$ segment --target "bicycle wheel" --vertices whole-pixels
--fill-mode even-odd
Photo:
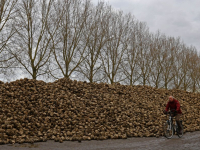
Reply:
[[[172,124],[170,129],[170,123],[168,122],[167,121],[164,125],[164,131],[165,137],[169,139],[173,137],[174,133],[173,125]]]
[[[179,129],[177,125],[177,130],[176,131],[179,138],[181,138],[183,135],[184,131],[183,126],[181,121],[181,126],[182,130],[183,131],[179,132]]]

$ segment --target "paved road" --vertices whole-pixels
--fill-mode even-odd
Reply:
[[[175,136],[171,139],[167,139],[163,137],[157,138],[152,137],[148,138],[138,138],[118,139],[114,140],[94,141],[96,140],[88,141],[83,141],[80,143],[76,141],[77,142],[66,141],[62,143],[55,142],[50,140],[50,141],[32,144],[28,144],[0,145],[0,150],[171,150],[169,149],[178,150],[199,150],[200,148],[200,131],[196,131],[196,132],[187,133],[181,138],[177,138],[179,137]]]

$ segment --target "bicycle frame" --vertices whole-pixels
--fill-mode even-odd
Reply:
[[[173,123],[174,113],[170,111],[171,112],[166,113],[169,115],[169,118],[164,125],[164,127],[167,127],[165,128],[164,129],[166,138],[167,137],[168,138],[172,138],[173,134],[174,136],[175,131],[179,137],[182,137],[183,134],[178,133],[179,131],[178,130],[178,126],[176,120],[175,123]],[[166,135],[166,133],[169,134],[167,133],[172,132],[168,135]]]
[[[169,119],[170,120],[167,120],[169,125],[168,128],[168,130],[172,130],[173,128],[173,116],[172,118],[170,114]]]

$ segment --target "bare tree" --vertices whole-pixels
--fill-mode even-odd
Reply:
[[[165,39],[166,41],[166,36],[162,34],[158,31],[156,34],[151,37],[151,46],[150,46],[152,53],[151,52],[152,56],[150,57],[152,57],[154,61],[154,65],[151,67],[150,78],[150,82],[154,87],[158,88],[162,87],[163,82],[162,79],[163,70],[164,68],[163,63],[165,60],[167,56],[166,55],[166,51],[164,45]]]
[[[196,78],[197,76],[196,80],[196,84],[197,88],[196,86],[196,92],[199,92],[200,94],[200,57],[199,53],[197,54],[198,56],[197,66],[195,72],[196,70]]]
[[[200,67],[200,58],[197,52],[196,48],[191,46],[190,49],[190,56],[189,56],[190,58],[188,60],[188,64],[189,78],[191,79],[190,82],[190,90],[193,92],[197,92],[198,90],[197,88],[199,83]]]
[[[56,4],[55,3],[54,8],[56,11],[55,18],[60,18],[60,26],[56,32],[54,36],[52,36],[53,42],[52,46],[53,52],[53,56],[51,59],[50,74],[51,72],[52,77],[56,79],[62,77],[68,78],[75,75],[75,71],[85,58],[85,52],[88,40],[89,37],[87,37],[83,40],[84,31],[88,17],[90,13],[90,1],[86,1],[78,0],[74,1],[70,0],[58,0]],[[51,22],[55,25],[56,24],[57,24],[56,20]]]
[[[13,18],[14,18],[16,13],[15,11],[15,7],[17,3],[18,0],[1,0],[0,3],[0,66],[1,72],[0,74],[9,72],[8,71],[8,68],[14,63],[12,59],[13,57],[10,55],[9,50],[10,40],[14,33],[15,33],[12,26]]]
[[[19,64],[18,67],[19,68],[25,73],[31,75],[32,78],[35,79],[38,77],[47,73],[47,63],[49,59],[51,53],[50,44],[51,40],[51,36],[48,33],[48,21],[50,14],[52,6],[53,1],[51,0],[21,0],[18,4],[18,11],[17,16],[15,19],[15,23],[14,23],[16,34],[13,39],[12,51],[11,51],[13,55]]]
[[[173,70],[172,72],[174,77],[173,78],[173,85],[175,89],[181,89],[182,84],[185,76],[186,75],[183,70],[184,68],[184,64],[182,60],[184,58],[183,54],[184,54],[182,49],[183,43],[180,42],[180,39],[176,39],[173,44],[174,56],[175,60],[174,58]]]
[[[138,64],[140,77],[139,82],[140,84],[145,85],[150,84],[149,76],[150,76],[151,69],[153,65],[154,61],[151,53],[154,52],[150,49],[151,39],[151,33],[150,35],[147,25],[146,27],[146,23],[140,22],[139,26],[138,27],[138,35],[137,39],[139,51],[138,60]]]
[[[190,48],[188,48],[184,43],[182,46],[182,51],[180,55],[181,55],[182,65],[181,71],[182,73],[180,74],[183,74],[183,79],[181,87],[181,89],[186,91],[189,90],[190,90],[191,80],[191,78],[189,74],[189,69],[191,68],[189,68],[191,53]]]
[[[162,43],[163,43],[163,50],[164,50],[162,54],[162,60],[163,58],[162,65],[163,66],[162,73],[163,86],[166,90],[167,89],[169,88],[169,84],[170,84],[174,76],[173,75],[173,69],[175,56],[174,55],[174,49],[173,44],[174,38],[168,37],[170,38],[166,38]]]
[[[86,52],[86,57],[84,61],[80,64],[78,71],[79,72],[90,82],[96,82],[101,81],[102,75],[102,69],[101,65],[100,54],[108,39],[106,37],[106,27],[105,29],[106,20],[109,15],[109,11],[107,9],[110,7],[105,4],[106,3],[100,2],[96,7],[92,7],[91,11],[89,18],[91,18],[87,21],[83,34],[84,35],[83,37],[84,39],[88,39],[88,41],[84,42],[86,45],[86,49],[85,54]]]
[[[107,41],[104,48],[104,51],[101,52],[101,56],[102,64],[105,76],[105,80],[107,80],[112,84],[115,82],[120,82],[124,80],[123,77],[123,73],[121,68],[120,67],[121,63],[123,59],[124,52],[127,48],[128,46],[127,42],[129,37],[128,35],[129,29],[129,23],[131,18],[130,15],[125,16],[124,17],[122,12],[119,12],[115,13],[111,11],[110,14],[110,16],[106,22],[107,29],[106,31]]]
[[[130,23],[129,29],[130,27],[130,32],[128,33],[129,37],[129,39],[130,40],[126,41],[128,45],[128,46],[124,53],[124,61],[121,62],[121,65],[123,69],[123,71],[125,78],[124,83],[131,85],[135,85],[138,80],[140,76],[138,67],[138,63],[139,47],[137,40],[138,30],[139,21],[135,21],[134,18]]]

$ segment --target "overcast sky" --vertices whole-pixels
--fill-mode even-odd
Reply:
[[[163,33],[168,36],[178,37],[179,36],[188,46],[192,45],[196,47],[199,53],[200,51],[200,0],[105,0],[105,2],[108,2],[114,9],[118,9],[121,10],[126,13],[130,13],[134,15],[137,20],[146,22],[151,32],[155,32],[159,30]],[[97,4],[99,0],[92,0],[93,3]]]

